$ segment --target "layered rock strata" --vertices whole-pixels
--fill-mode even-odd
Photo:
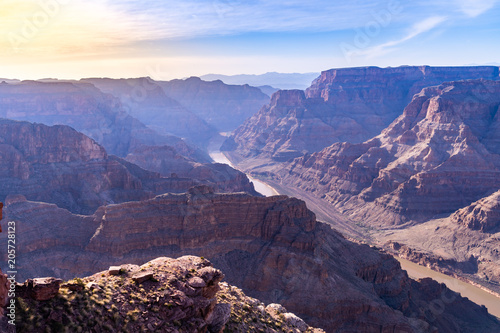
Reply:
[[[373,67],[334,69],[323,72],[304,93],[298,90],[280,91],[272,96],[270,103],[242,124],[227,141],[222,148],[233,153],[235,161],[242,158],[246,160],[261,159],[257,166],[274,161],[280,162],[309,153],[316,152],[336,142],[359,143],[377,135],[395,119],[412,99],[413,95],[418,93],[425,87],[441,84],[446,81],[477,79],[499,80],[499,67],[452,67],[406,66],[394,68],[381,68]],[[255,167],[251,162],[240,163],[243,168]]]
[[[436,264],[439,269],[480,280],[497,289],[500,278],[499,255],[498,251],[499,239],[495,234],[498,230],[498,193],[500,174],[499,128],[500,124],[500,83],[495,81],[469,80],[448,83],[423,89],[404,110],[403,114],[378,136],[359,144],[347,143],[336,143],[317,153],[307,154],[287,164],[284,168],[267,175],[291,187],[297,187],[331,204],[342,213],[346,219],[364,227],[363,232],[372,234],[373,238],[383,242],[393,240],[405,244],[429,258],[441,258]]]
[[[30,200],[54,203],[75,213],[91,214],[101,205],[128,201],[148,199],[165,192],[184,192],[191,187],[198,184],[209,184],[220,191],[248,191],[255,194],[253,186],[243,173],[227,167],[207,164],[202,166],[191,161],[188,169],[180,176],[170,175],[163,177],[158,173],[147,171],[133,164],[107,154],[104,148],[91,139],[69,127],[60,125],[52,126],[0,119],[0,177],[2,184],[0,191],[0,201],[4,201],[10,195],[22,195]],[[167,148],[176,153],[174,148]]]
[[[176,259],[159,257],[141,266],[133,265],[122,265],[118,273],[113,274],[108,270],[81,279],[77,278],[64,284],[43,301],[32,294],[24,292],[30,282],[18,287],[17,307],[18,315],[17,323],[19,332],[36,332],[57,331],[68,328],[77,331],[177,332],[220,333],[227,329],[233,331],[253,331],[258,329],[273,332],[284,331],[297,333],[304,332],[325,332],[311,327],[293,314],[285,312],[289,317],[279,317],[262,303],[243,294],[239,289],[221,282],[225,275],[220,270],[213,268],[210,262],[202,258],[187,256]],[[145,275],[144,271],[149,274],[149,278],[138,282],[136,276]]]
[[[43,123],[49,125],[68,125],[85,134],[101,144],[109,153],[120,156],[126,156],[128,152],[143,145],[172,145],[180,151],[189,152],[194,156],[201,154],[177,137],[159,134],[146,126],[138,120],[127,113],[125,108],[117,98],[109,94],[104,93],[91,84],[79,82],[57,82],[24,81],[14,84],[0,84],[0,117],[17,120]]]
[[[499,231],[500,223],[500,190],[487,197],[483,198],[472,204],[459,210],[451,216],[454,221],[465,225],[469,228],[475,230],[479,230],[483,232],[494,233]]]
[[[305,320],[308,324],[332,331],[378,332],[387,330],[409,332],[457,332],[449,323],[453,322],[477,332],[488,332],[499,328],[499,323],[482,308],[441,286],[437,290],[445,291],[451,300],[439,315],[430,320],[425,316],[435,292],[427,296],[425,285],[411,280],[392,257],[378,252],[365,245],[352,244],[325,224],[318,222],[302,201],[284,196],[265,198],[241,194],[216,194],[207,187],[197,187],[182,195],[167,194],[142,202],[132,202],[102,207],[92,216],[73,216],[74,221],[67,218],[54,218],[53,228],[61,230],[55,239],[64,239],[64,233],[70,233],[82,238],[79,242],[53,243],[48,233],[41,234],[40,230],[47,228],[46,222],[37,222],[36,211],[28,212],[27,207],[44,207],[55,210],[42,204],[25,202],[7,206],[6,212],[9,219],[16,220],[19,233],[26,235],[26,244],[19,244],[20,271],[29,276],[47,275],[65,278],[126,263],[139,263],[163,255],[173,256],[196,254],[208,258],[224,271],[228,282],[240,286],[246,293],[267,303],[279,303]],[[62,228],[65,223],[89,229],[84,233]],[[459,308],[469,314],[466,320],[456,315]],[[30,242],[36,242],[40,245],[29,247]],[[47,216],[57,216],[47,211]]]
[[[438,86],[423,89],[404,110],[403,114],[378,136],[361,144],[337,143],[319,152],[298,158],[287,166],[280,176],[297,186],[325,197],[352,218],[380,225],[400,224],[409,220],[424,221],[440,214],[449,214],[497,190],[500,186],[500,152],[498,143],[500,139],[497,129],[500,124],[500,82],[472,80],[447,83]]]

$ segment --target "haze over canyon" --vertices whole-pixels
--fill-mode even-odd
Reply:
[[[307,89],[281,90],[276,86],[297,88],[313,74],[246,76],[208,76],[163,81],[146,77],[118,79],[96,77],[77,80],[0,80],[0,199],[4,204],[0,243],[8,244],[7,222],[15,222],[17,282],[15,299],[8,295],[11,283],[0,273],[0,313],[9,314],[10,298],[15,300],[18,331],[37,332],[73,330],[95,332],[433,332],[500,332],[500,322],[491,308],[480,305],[430,278],[412,279],[394,257],[400,257],[476,285],[500,297],[500,68],[496,66],[440,67],[422,66],[362,67],[330,69],[318,74]],[[281,194],[267,197],[258,192],[249,176],[262,181]],[[210,156],[222,152],[232,165],[217,163]],[[8,252],[1,251],[1,270],[8,273]],[[0,328],[7,333],[14,329],[4,314]]]

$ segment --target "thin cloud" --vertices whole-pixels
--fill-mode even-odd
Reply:
[[[498,1],[496,0],[457,0],[458,5],[461,11],[470,17],[476,17],[486,12],[494,7]]]
[[[209,35],[226,35],[253,32],[259,32],[308,31],[312,32],[323,31],[334,31],[354,28],[363,24],[372,17],[370,12],[388,6],[383,1],[376,1],[360,0],[355,3],[320,0],[309,2],[295,0],[285,2],[278,0],[253,0],[249,1],[235,0],[215,0],[203,1],[191,0],[162,2],[154,1],[146,1],[139,4],[135,1],[121,0],[107,3],[111,12],[122,12],[122,23],[145,28],[144,32],[148,32],[151,39],[158,38],[158,34],[163,38],[184,38],[201,37]]]
[[[352,55],[365,56],[372,58],[377,57],[388,53],[394,50],[395,47],[399,45],[433,29],[447,20],[447,17],[441,16],[434,16],[428,18],[413,25],[407,35],[399,39],[391,41],[362,50],[357,51]]]

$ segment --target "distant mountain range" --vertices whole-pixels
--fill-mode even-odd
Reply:
[[[227,84],[241,85],[246,84],[257,87],[270,86],[281,89],[305,89],[310,86],[311,82],[319,76],[320,72],[306,73],[286,73],[268,72],[268,73],[257,75],[244,74],[236,75],[230,75],[212,74],[204,75],[200,77],[203,80],[209,81],[220,80]]]

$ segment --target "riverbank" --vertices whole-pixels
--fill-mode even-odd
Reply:
[[[499,318],[500,320],[500,298],[486,291],[479,287],[456,278],[435,271],[407,260],[394,256],[400,263],[402,268],[407,271],[409,276],[414,279],[419,279],[429,277],[438,282],[443,283],[450,289],[461,294],[463,297],[467,297],[476,304],[483,305],[487,308],[489,313]]]
[[[267,196],[282,194],[299,198],[307,202],[307,206],[317,215],[318,220],[329,223],[336,229],[346,235],[346,237],[360,240],[369,244],[374,243],[368,230],[363,231],[361,226],[354,225],[344,216],[337,212],[326,203],[308,193],[289,188],[280,184],[270,181],[269,184],[251,177],[247,173],[247,177],[254,183],[257,192]],[[483,305],[487,308],[490,314],[500,318],[500,298],[491,291],[477,285],[466,279],[463,281],[459,278],[446,275],[404,259],[394,256],[400,262],[403,269],[407,271],[409,276],[415,279],[429,277],[441,283],[445,283],[449,289],[459,293],[463,296],[478,304]],[[230,160],[221,152],[217,150],[208,153],[215,162],[227,164],[234,167]]]
[[[272,187],[263,182],[252,177],[247,174],[247,176],[254,185],[255,190],[259,193],[267,197],[270,196],[279,195],[278,191]],[[209,152],[209,156],[217,163],[227,164],[234,168],[238,170],[221,151],[213,151]],[[238,171],[245,172],[240,170]]]

